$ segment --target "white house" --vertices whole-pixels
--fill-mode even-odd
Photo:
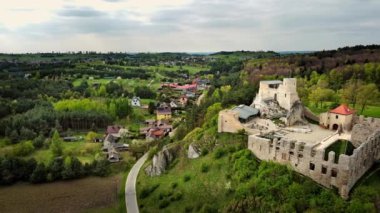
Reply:
[[[141,107],[141,105],[140,98],[135,96],[136,97],[133,97],[131,101],[131,105],[134,107]]]

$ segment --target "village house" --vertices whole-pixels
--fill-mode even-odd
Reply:
[[[102,150],[106,155],[108,160],[111,162],[117,162],[121,160],[121,158],[118,152],[123,151],[127,151],[129,148],[129,144],[122,144],[117,142],[120,138],[125,136],[128,134],[128,130],[117,125],[107,126],[106,136],[103,141],[103,145]]]
[[[141,105],[140,98],[135,96],[131,99],[131,106],[136,107],[141,107]]]
[[[172,117],[172,111],[170,107],[158,107],[156,110],[157,121],[158,120],[170,120]]]
[[[173,127],[169,124],[163,120],[157,120],[159,121],[151,120],[146,120],[145,123],[146,127],[140,128],[140,134],[145,135],[146,139],[150,140],[153,139],[157,139],[161,138],[165,136],[172,131]]]
[[[179,102],[183,108],[184,107],[186,106],[188,102],[188,97],[187,99],[186,95],[181,95],[179,98]]]
[[[173,100],[169,103],[169,104],[171,108],[178,108],[179,107],[177,103]]]

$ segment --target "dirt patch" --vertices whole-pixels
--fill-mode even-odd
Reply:
[[[75,212],[82,212],[87,209],[92,209],[108,207],[113,205],[118,202],[118,191],[121,184],[121,176],[106,177],[108,178],[91,177],[78,180],[68,181],[63,181],[52,183],[35,185],[29,184],[17,184],[12,186],[0,187],[0,212]]]

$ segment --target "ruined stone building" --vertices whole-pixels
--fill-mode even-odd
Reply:
[[[311,143],[305,142],[301,139],[294,138],[273,134],[249,135],[248,148],[261,160],[273,161],[289,165],[296,171],[304,175],[309,177],[318,183],[329,188],[337,188],[340,195],[344,198],[348,198],[350,190],[360,178],[373,164],[376,160],[380,160],[380,119],[368,118],[359,117],[353,129],[357,134],[341,134],[336,133],[327,137],[319,142]],[[338,156],[332,151],[325,153],[325,148],[341,139],[352,141],[352,144],[357,145],[351,154],[342,154]],[[365,129],[364,134],[355,129]],[[377,128],[371,128],[371,126],[377,126]]]
[[[251,106],[241,106],[228,110],[224,110],[219,113],[218,126],[218,132],[228,132],[235,133],[243,129],[249,134],[248,147],[260,160],[273,161],[291,166],[294,170],[312,179],[325,187],[337,189],[343,198],[348,198],[350,191],[355,184],[373,164],[376,161],[380,160],[380,119],[370,118],[355,115],[355,112],[346,105],[342,105],[328,112],[316,116],[303,106],[298,97],[296,90],[296,79],[285,79],[281,81],[260,81],[260,89]],[[333,147],[344,143],[346,147],[343,154],[333,152]],[[308,123],[303,117],[312,115],[314,121],[319,121],[319,125]],[[255,112],[256,108],[259,113],[250,114],[245,112]]]
[[[267,107],[268,108],[267,102],[272,100],[277,101],[280,107],[289,111],[295,102],[299,100],[298,94],[296,90],[296,78],[284,78],[283,81],[276,80],[268,81],[260,81],[260,86],[259,91],[254,100],[251,106],[258,109],[264,114]]]

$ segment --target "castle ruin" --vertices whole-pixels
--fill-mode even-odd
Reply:
[[[259,159],[289,165],[296,171],[312,179],[325,187],[337,189],[343,198],[347,199],[350,191],[355,184],[373,164],[376,161],[380,160],[380,119],[357,116],[347,105],[342,105],[319,116],[319,125],[308,123],[304,118],[305,114],[310,112],[301,104],[296,91],[296,79],[284,79],[284,81],[268,81],[260,82],[260,89],[251,106],[260,111],[243,121],[240,117],[247,117],[243,108],[249,111],[248,106],[240,106],[240,109],[224,110],[219,113],[218,132],[237,132],[243,129],[249,134],[248,147]],[[346,143],[346,152],[340,155],[332,151],[331,147],[339,143]],[[349,144],[352,148],[348,149]]]

